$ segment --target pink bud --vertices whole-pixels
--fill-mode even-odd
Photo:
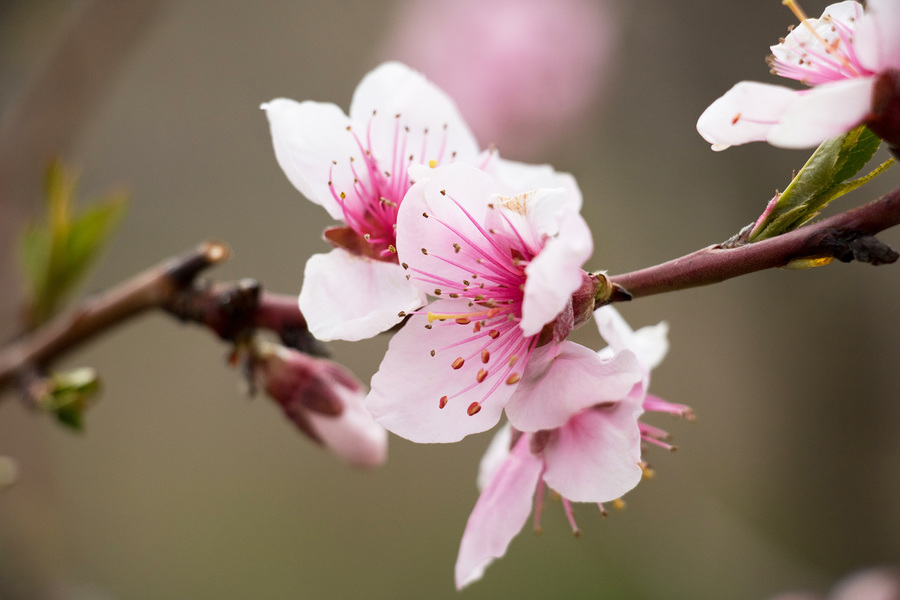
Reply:
[[[363,467],[377,467],[386,460],[387,446],[387,433],[381,426],[375,423],[363,403],[365,394],[362,386],[347,369],[329,360],[314,358],[292,349],[264,342],[258,342],[255,350],[256,356],[255,372],[260,383],[270,397],[280,404],[285,413],[305,434],[352,465]]]

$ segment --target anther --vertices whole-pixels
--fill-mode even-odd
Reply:
[[[445,395],[440,398],[439,404],[439,408],[442,409],[447,405],[448,398],[449,397]]]
[[[396,247],[392,244],[391,243],[388,247],[388,251],[391,253],[396,254],[397,252]]]
[[[403,268],[405,270],[409,268],[407,263],[403,262],[405,263],[401,263],[401,265]]]
[[[455,319],[455,320],[457,324],[465,325],[470,323],[470,319],[467,317],[459,317]]]
[[[425,324],[424,327],[429,330],[433,328],[433,325],[429,323],[430,324]]]
[[[428,163],[429,167],[432,168],[436,168],[437,164],[438,165],[437,161],[433,160],[429,160]]]
[[[427,249],[423,248],[421,248],[421,253],[422,251],[423,255],[428,255],[428,253]]]
[[[340,200],[344,200],[346,199],[346,195],[345,192],[341,191],[339,195],[339,197],[342,199]]]
[[[457,293],[452,293],[448,294],[450,298],[455,298],[453,299],[459,298],[459,294]]]
[[[423,212],[422,215],[425,218],[429,218],[429,216],[427,212]]]
[[[459,369],[463,366],[465,361],[462,357],[458,357],[458,358],[454,360],[451,366],[454,370],[458,370]]]
[[[498,330],[494,329],[489,331],[489,335],[492,339],[496,339],[499,337],[500,333]]]
[[[477,374],[476,377],[477,382],[480,383],[484,381],[488,374],[488,371],[484,369],[480,369]]]
[[[518,359],[517,355],[514,354],[510,357],[509,362],[509,367],[513,367],[516,363]]]
[[[457,243],[453,243],[454,252],[459,253],[461,249],[461,246]]]
[[[490,353],[487,349],[483,349],[481,353],[481,359],[484,364],[488,363],[490,358]]]
[[[439,296],[443,293],[442,292],[439,288],[435,288],[434,290],[434,294],[438,296]]]
[[[473,402],[467,409],[467,412],[469,416],[473,416],[478,413],[481,409],[481,405],[477,402]]]
[[[436,351],[433,349],[431,351],[430,349],[430,354],[433,358],[436,354]]]
[[[519,382],[521,376],[517,373],[512,373],[506,380],[506,384],[511,385],[515,384],[515,383]]]
[[[741,113],[739,111],[733,118],[731,122],[732,125],[736,125],[739,121],[741,117]]]
[[[440,194],[443,196],[446,196],[446,190],[440,190]]]
[[[477,333],[481,330],[482,326],[482,324],[479,320],[478,322],[476,322],[473,328],[473,333]]]
[[[406,316],[408,314],[404,311],[399,311],[397,316],[402,318]]]

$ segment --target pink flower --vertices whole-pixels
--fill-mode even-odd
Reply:
[[[637,485],[642,476],[641,439],[670,448],[661,440],[668,435],[660,429],[637,422],[644,410],[660,411],[689,416],[690,409],[646,395],[650,370],[661,361],[668,349],[665,323],[633,332],[611,306],[594,312],[600,331],[611,345],[598,354],[605,355],[636,354],[643,375],[642,379],[620,397],[574,412],[563,426],[549,430],[520,434],[507,425],[498,432],[482,460],[479,472],[479,487],[482,491],[469,519],[462,539],[455,569],[456,586],[460,589],[481,578],[485,569],[496,559],[502,557],[511,541],[526,522],[534,501],[534,528],[539,531],[545,488],[549,487],[562,496],[563,508],[574,532],[579,534],[571,506],[572,501],[599,503],[602,512],[602,503],[617,499]]]
[[[256,342],[253,352],[252,364],[256,377],[269,396],[279,404],[288,418],[311,439],[327,448],[349,464],[361,467],[375,467],[385,463],[387,452],[387,433],[381,426],[375,423],[363,404],[364,394],[362,387],[351,373],[339,365],[327,360],[314,358],[292,349],[264,342]]]
[[[896,102],[898,70],[900,62],[900,0],[869,0],[866,12],[858,2],[846,1],[828,6],[820,19],[807,19],[793,2],[787,3],[803,21],[780,44],[771,47],[772,53],[768,60],[773,73],[799,81],[813,87],[799,91],[775,85],[745,81],[739,83],[705,110],[697,122],[697,131],[719,151],[733,145],[763,140],[782,148],[811,148],[866,121],[880,136],[877,126],[882,119],[897,117],[882,113],[892,111],[883,104]]]
[[[589,319],[598,280],[580,269],[593,250],[590,232],[578,212],[581,198],[565,188],[539,189],[511,196],[501,194],[502,188],[489,174],[462,164],[413,173],[417,182],[409,191],[399,212],[397,250],[402,267],[417,288],[438,298],[413,316],[394,337],[373,382],[367,405],[377,421],[398,435],[417,442],[453,442],[496,425],[505,406],[509,421],[522,432],[561,427],[575,411],[623,396],[642,377],[632,353],[624,353],[604,362],[593,351],[565,340],[569,332]]]
[[[398,310],[413,310],[424,304],[424,296],[406,280],[395,256],[397,211],[411,183],[406,169],[411,165],[459,161],[474,164],[481,162],[476,141],[449,98],[420,74],[399,63],[385,63],[364,77],[354,93],[348,117],[337,105],[307,101],[299,103],[282,97],[261,105],[268,115],[277,161],[293,185],[309,200],[324,207],[332,217],[346,225],[327,229],[324,236],[335,248],[329,253],[312,256],[307,263],[299,303],[312,333],[320,339],[360,340],[374,335],[399,323]]]

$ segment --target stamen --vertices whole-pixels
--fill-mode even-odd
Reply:
[[[574,537],[581,537],[581,533],[575,521],[574,517],[574,513],[571,506],[571,502],[567,499],[563,498],[562,502],[566,516],[573,531]]]

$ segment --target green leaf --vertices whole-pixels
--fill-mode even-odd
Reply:
[[[797,228],[814,217],[834,199],[866,183],[892,165],[893,158],[865,176],[852,182],[847,181],[862,170],[878,149],[881,140],[863,125],[843,135],[828,139],[820,145],[800,171],[795,175],[790,184],[777,199],[771,212],[753,227],[747,239],[752,242],[777,236]]]
[[[60,423],[72,429],[81,431],[84,427],[84,415],[88,407],[93,403],[101,388],[99,377],[95,369],[84,367],[68,371],[54,374],[48,379],[43,381],[40,387],[40,394],[35,400],[36,404],[40,409],[53,414]]]
[[[44,223],[31,226],[24,234],[21,245],[22,263],[31,288],[31,298],[29,307],[29,327],[34,328],[50,319],[87,274],[91,265],[110,238],[122,216],[126,205],[125,194],[110,195],[91,204],[74,216],[72,209],[77,179],[57,161],[48,168],[46,183],[48,216]]]

